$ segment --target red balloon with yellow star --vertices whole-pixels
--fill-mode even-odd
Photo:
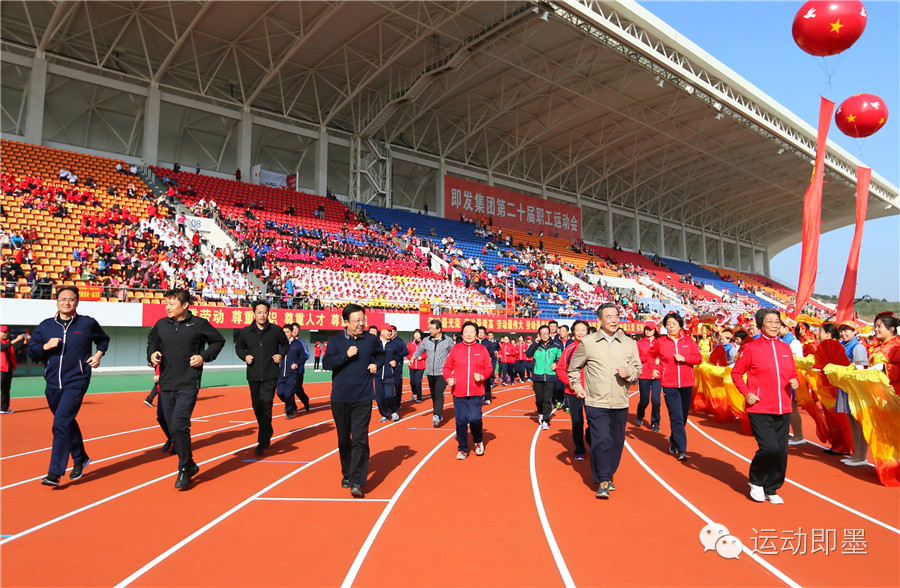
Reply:
[[[857,0],[810,0],[803,5],[794,18],[792,32],[794,40],[803,51],[815,56],[825,57],[841,53],[853,45],[863,33],[867,23],[867,14],[863,3]]]
[[[872,94],[862,93],[850,97],[841,103],[835,114],[835,122],[838,128],[846,135],[856,138],[868,137],[882,128],[888,119],[888,110],[881,98]]]

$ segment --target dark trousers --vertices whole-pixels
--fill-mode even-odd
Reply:
[[[310,400],[307,394],[305,393],[304,384],[305,373],[299,372],[295,378],[295,382],[294,393],[296,397],[300,399],[306,409],[310,404]],[[295,408],[297,403],[294,403]]]
[[[589,447],[591,442],[590,428],[585,429],[585,425],[584,414],[585,410],[584,399],[579,398],[573,394],[566,394],[566,401],[569,408],[572,426],[572,433],[576,455],[582,455],[586,454],[585,441]]]
[[[399,367],[394,377],[394,389],[393,406],[394,412],[398,411],[401,405],[402,401],[402,386],[403,380],[402,367]]]
[[[424,373],[424,369],[410,369],[410,386],[413,396],[420,401],[422,398],[422,381]]]
[[[534,374],[534,368],[535,362],[532,360],[528,361],[525,361],[525,372],[526,378],[533,378]]]
[[[514,364],[510,363],[504,363],[500,362],[500,375],[501,379],[504,384],[510,384],[514,376],[514,370],[513,368]]]
[[[269,445],[273,433],[272,418],[273,404],[277,382],[277,378],[260,381],[248,381],[250,392],[251,403],[258,425],[258,444],[265,446]]]
[[[382,417],[389,418],[394,410],[394,393],[393,378],[389,378],[385,379],[376,377],[374,380],[374,386],[376,403],[379,413]]]
[[[483,442],[483,431],[482,408],[484,397],[480,395],[479,396],[459,397],[453,397],[457,441],[459,451],[468,453],[468,431],[470,428],[474,442],[476,444]]]
[[[276,394],[280,400],[284,402],[284,411],[286,415],[294,414],[297,410],[295,398],[295,392],[298,388],[297,387],[296,377],[280,377],[277,382],[276,387]]]
[[[0,372],[0,411],[8,411],[10,407],[11,391],[11,385],[13,374],[10,370],[4,372]]]
[[[199,389],[190,389],[168,390],[160,390],[160,401],[163,405],[164,413],[175,451],[179,457],[179,469],[184,470],[193,465],[190,434],[190,420],[196,403]]]
[[[547,382],[534,380],[532,384],[535,396],[535,405],[541,421],[549,423],[550,421],[553,408],[553,393],[555,382],[551,381]]]
[[[156,419],[167,440],[171,439],[171,435],[165,418],[165,414],[163,406],[161,400],[157,404]]]
[[[491,392],[494,385],[495,379],[495,375],[497,368],[497,361],[493,359],[492,364],[492,370],[490,376],[486,379],[485,384],[485,400],[491,400],[492,396]]]
[[[692,386],[684,387],[663,387],[663,391],[670,420],[671,434],[669,438],[671,444],[675,446],[676,452],[686,452],[686,435],[685,426],[692,400]]]
[[[774,494],[783,484],[785,478],[788,455],[788,436],[791,414],[770,414],[748,413],[752,431],[759,447],[750,465],[749,474],[749,480],[751,484],[763,487],[766,494]]]
[[[145,399],[145,401],[152,404],[159,391],[159,387],[156,381]]]
[[[361,486],[365,485],[368,473],[370,451],[368,441],[369,428],[371,417],[371,401],[353,403],[331,402],[331,408],[338,437],[338,445],[343,479],[349,480],[351,485],[357,484]]]
[[[637,419],[643,419],[648,405],[651,405],[651,425],[659,425],[660,421],[661,391],[660,379],[638,379],[640,397],[636,412]]]
[[[520,379],[520,382],[525,383],[526,362],[523,360],[518,360],[513,364],[515,373],[514,375]]]
[[[319,370],[320,368],[320,357],[316,356],[318,357],[314,357],[314,370]]]
[[[590,437],[591,465],[594,483],[610,482],[619,465],[624,445],[628,408],[612,409],[593,407],[585,405],[585,410],[590,430]]]
[[[562,403],[566,400],[565,396],[565,386],[559,380],[555,380],[552,398],[554,403]]]
[[[446,382],[442,376],[433,376],[429,375],[427,377],[433,405],[433,414],[442,420],[443,414],[444,393],[446,388]]]
[[[45,392],[49,408],[54,416],[52,428],[53,439],[50,464],[48,474],[62,476],[65,472],[70,454],[75,464],[84,463],[88,458],[84,446],[82,434],[76,419],[86,392],[88,382],[78,386],[64,388],[46,387]]]

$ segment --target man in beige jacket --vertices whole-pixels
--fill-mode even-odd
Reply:
[[[594,482],[598,484],[597,499],[608,499],[610,491],[615,489],[612,483],[612,478],[618,467],[624,446],[625,432],[629,402],[629,386],[637,380],[641,371],[641,364],[636,343],[624,333],[617,333],[619,318],[618,310],[613,303],[604,303],[597,309],[601,329],[596,334],[585,337],[573,354],[569,365],[568,372],[572,388],[578,397],[585,399],[585,410],[591,434],[591,463]]]

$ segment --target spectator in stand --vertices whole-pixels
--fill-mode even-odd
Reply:
[[[667,332],[667,336],[656,338],[649,350],[650,361],[658,361],[658,365],[654,366],[652,377],[660,379],[669,415],[671,432],[669,439],[669,452],[676,455],[678,461],[685,461],[687,444],[685,427],[691,405],[694,380],[693,367],[701,363],[702,359],[699,348],[694,340],[683,330],[684,320],[677,312],[669,312],[664,318],[662,323]]]
[[[483,455],[485,450],[483,439],[482,410],[484,391],[484,383],[492,369],[488,350],[476,342],[478,325],[468,320],[462,326],[462,341],[452,348],[443,366],[442,374],[453,395],[454,409],[458,447],[457,460],[465,460],[468,454],[468,431],[471,430],[474,444],[474,451],[477,456]]]
[[[753,434],[759,447],[751,463],[749,474],[750,496],[754,501],[763,502],[767,500],[773,504],[783,504],[783,499],[776,493],[785,480],[788,452],[788,433],[793,392],[799,387],[793,355],[789,345],[778,338],[778,332],[782,323],[778,311],[772,308],[763,308],[756,312],[755,321],[762,334],[759,339],[747,347],[738,359],[732,371],[732,378],[737,389],[746,398],[747,410]]]
[[[235,180],[239,182],[240,182],[242,177],[241,170],[238,168],[235,173]]]
[[[644,336],[637,343],[642,369],[638,382],[640,394],[636,412],[636,426],[641,428],[647,406],[651,405],[651,413],[650,426],[652,431],[659,432],[661,397],[661,388],[660,379],[653,374],[659,364],[658,359],[650,357],[650,350],[657,337],[657,325],[655,321],[648,320],[644,324]]]

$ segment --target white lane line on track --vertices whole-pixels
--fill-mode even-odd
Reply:
[[[280,478],[233,507],[174,545],[116,585],[116,588],[123,588],[130,584],[177,551],[242,508],[258,499],[267,492],[301,472],[311,467],[317,463],[339,452],[336,448],[315,459]],[[370,437],[375,434],[404,422],[400,420],[389,423],[370,433]],[[412,416],[423,416],[434,410],[429,409]],[[453,403],[448,403],[444,405],[449,407]],[[378,409],[373,406],[372,412]],[[333,422],[333,420],[324,422]]]
[[[157,429],[159,425],[151,425],[153,426],[144,427],[110,434],[92,438],[84,439],[85,443],[143,431]],[[198,421],[214,417],[252,410],[252,407],[238,409],[202,416],[190,419],[193,421]],[[0,457],[0,461],[20,457],[51,450],[51,446],[12,455]],[[329,396],[320,396],[322,397],[311,398],[311,400],[319,400],[325,398],[329,398]],[[283,406],[283,403],[276,403],[272,406]],[[242,421],[247,423],[256,422],[255,420],[252,421]],[[153,414],[157,414],[154,409]]]
[[[92,466],[131,455],[143,452],[151,451],[160,447],[159,442],[153,445],[144,447],[104,458],[96,459],[91,461]],[[217,429],[194,434],[191,437],[192,440],[233,429],[250,424],[255,424],[257,421],[240,421],[241,424],[231,425]],[[38,476],[13,483],[0,487],[0,491],[42,479],[44,474]],[[330,404],[314,408],[311,412],[330,407]],[[274,415],[273,418],[280,418],[284,415]],[[71,467],[65,471],[71,471]]]
[[[554,535],[544,508],[536,472],[536,445],[542,429],[539,426],[534,433],[530,449],[529,460],[529,464],[531,483],[536,507],[540,521],[542,527],[548,544],[557,567],[566,588],[575,588],[575,584],[566,564],[563,556]]]
[[[712,524],[715,522],[666,482],[647,464],[639,457],[627,440],[624,446],[638,463],[642,467],[670,493],[696,515],[708,524]],[[789,586],[793,588],[802,588],[799,584],[757,554],[744,546],[742,551]]]
[[[105,503],[155,483],[177,475],[176,471],[158,477],[107,497],[74,510],[9,537],[0,541],[1,546],[15,539],[22,537]],[[197,465],[204,465],[232,456],[236,453],[255,447],[257,443],[249,445],[227,452],[201,462]],[[273,440],[298,432],[332,422],[333,418],[272,437]]]
[[[309,497],[305,498],[295,497],[261,497],[254,499],[257,501],[303,501],[316,502],[348,502],[360,504],[373,503],[386,503],[390,501],[390,499],[368,499],[346,498],[315,498]]]
[[[812,489],[789,478],[785,478],[785,482],[790,484],[815,496],[827,502],[884,528],[896,534],[900,534],[900,529],[892,526],[880,520],[865,514],[849,506],[822,494]],[[695,424],[689,418],[688,423],[702,435],[731,454],[750,464],[751,460],[738,453],[720,442],[708,434]]]
[[[341,584],[342,588],[349,588],[353,583],[370,549],[382,527],[402,494],[420,470],[441,447],[456,436],[455,430],[437,444],[414,468],[393,495],[377,520],[359,551],[349,571]],[[484,415],[524,399],[531,398],[530,394],[491,409]]]

